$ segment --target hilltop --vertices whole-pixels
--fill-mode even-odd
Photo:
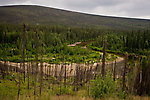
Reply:
[[[88,14],[70,11],[52,8],[40,6],[32,5],[16,5],[12,6],[0,6],[0,21],[1,23],[12,24],[20,24],[24,23],[31,24],[36,25],[34,24],[47,25],[57,25],[76,26],[90,26],[103,28],[120,29],[143,29],[143,28],[147,29],[150,25],[150,20],[142,19],[126,18],[118,17],[104,16]]]

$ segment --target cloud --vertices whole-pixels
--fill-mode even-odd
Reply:
[[[107,6],[108,7],[100,6],[96,7],[90,11],[91,13],[94,12],[96,14],[110,15],[115,16],[121,16],[130,17],[139,18],[143,18],[150,19],[150,14],[149,10],[150,8],[149,4],[150,6],[150,1],[148,0],[126,0],[126,2],[121,2],[115,5]]]
[[[79,8],[86,7],[87,8],[92,7],[93,8],[99,6],[112,6],[113,4],[113,6],[118,4],[122,1],[120,0],[110,0],[112,1],[108,0],[65,0],[63,1],[68,1],[63,3],[67,6],[74,7],[81,7]]]
[[[140,16],[144,16],[142,15],[147,16],[149,15],[150,17],[150,10],[149,12],[150,6],[150,1],[148,0],[137,0],[135,4],[133,0],[129,6],[125,6],[124,8],[121,8],[121,11],[125,10],[126,11],[126,15],[127,14],[130,16],[135,16],[133,17]]]
[[[85,12],[93,14],[101,15],[105,15],[122,16],[133,17],[142,18],[146,18],[150,19],[150,14],[149,10],[150,8],[150,1],[148,0],[0,0],[0,5],[20,4],[33,4],[46,6],[50,7],[61,8],[65,9],[70,10],[81,12]]]
[[[12,4],[18,2],[16,3],[21,3],[29,0],[0,0],[0,4],[3,5]]]

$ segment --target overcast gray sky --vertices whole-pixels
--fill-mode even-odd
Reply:
[[[0,0],[0,5],[29,5],[40,5],[44,6],[57,8],[69,10],[74,11],[83,12],[87,13],[100,15],[115,16],[127,17],[138,18],[150,19],[150,0]]]

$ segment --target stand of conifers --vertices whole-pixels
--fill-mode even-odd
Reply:
[[[34,36],[36,53],[35,54],[35,59],[34,63],[32,60],[32,62],[28,60],[30,57],[26,51],[26,45],[28,45],[26,39],[26,26],[24,23],[24,28],[22,36],[21,49],[20,51],[22,56],[22,62],[16,64],[16,66],[8,66],[7,62],[7,58],[5,55],[4,62],[0,69],[3,78],[5,78],[5,75],[10,75],[15,82],[17,83],[18,89],[18,93],[17,100],[19,100],[20,91],[20,87],[22,84],[22,82],[28,82],[27,87],[29,93],[30,91],[29,87],[33,86],[34,88],[34,99],[37,99],[38,95],[41,96],[42,94],[43,89],[44,85],[43,82],[46,81],[48,82],[47,88],[52,90],[54,85],[60,88],[59,95],[63,94],[61,89],[63,85],[66,89],[67,86],[74,86],[73,91],[78,91],[79,87],[87,85],[88,96],[89,96],[90,80],[95,79],[97,76],[102,77],[103,80],[108,70],[112,72],[112,77],[115,82],[117,78],[122,79],[122,91],[128,92],[129,93],[133,93],[141,95],[144,93],[148,93],[150,89],[150,55],[148,58],[148,62],[147,67],[145,67],[141,69],[141,63],[140,65],[141,59],[143,57],[138,57],[139,61],[135,62],[135,66],[130,69],[128,65],[128,53],[124,53],[124,66],[122,67],[117,65],[117,62],[115,61],[108,67],[107,68],[105,63],[106,47],[106,38],[104,35],[103,56],[102,61],[102,65],[99,63],[95,66],[88,61],[87,63],[81,64],[80,62],[77,64],[72,63],[68,64],[65,59],[65,55],[63,62],[60,64],[54,64],[44,63],[43,61],[44,49],[44,45],[43,41],[40,45],[39,40],[38,30],[36,29]],[[18,82],[11,74],[11,72],[18,74]],[[134,75],[133,79],[129,80],[128,75],[128,73],[134,73]],[[30,79],[33,78],[34,76],[34,84],[30,84]],[[127,83],[130,83],[127,81],[133,81],[131,86]],[[39,59],[39,54],[41,57],[41,59]],[[27,60],[27,62],[25,62],[25,57]],[[37,83],[41,84],[39,85],[39,87]],[[6,39],[3,41],[7,41]],[[100,60],[97,61],[100,62]],[[25,79],[27,78],[28,80]]]

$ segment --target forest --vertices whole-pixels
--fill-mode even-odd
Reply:
[[[0,92],[0,100],[55,100],[59,99],[64,100],[68,99],[71,100],[77,99],[82,100],[105,99],[116,100],[124,99],[129,100],[150,100],[150,96],[150,38],[150,29],[133,29],[127,30],[123,29],[104,29],[96,27],[91,27],[83,26],[83,27],[59,25],[33,25],[25,24],[21,25],[17,24],[0,24]]]

